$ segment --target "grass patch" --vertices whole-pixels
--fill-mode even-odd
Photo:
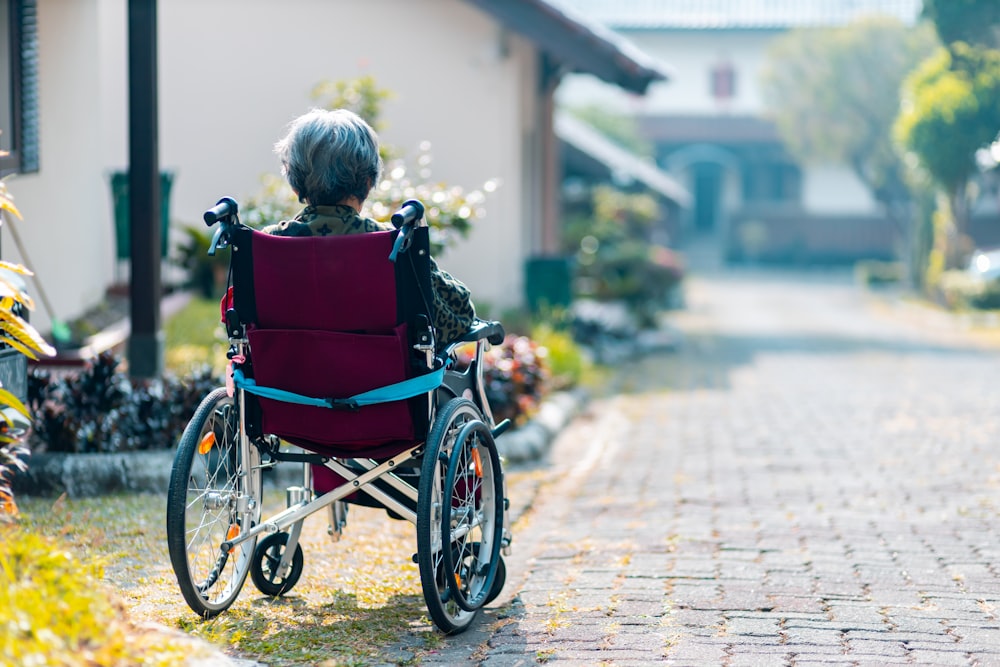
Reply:
[[[136,629],[154,627],[178,630],[243,657],[257,659],[273,667],[320,665],[420,664],[422,657],[439,649],[445,640],[427,619],[417,567],[410,559],[416,544],[415,527],[408,522],[392,520],[381,510],[351,505],[344,539],[333,544],[327,535],[327,514],[323,511],[305,519],[301,540],[306,565],[301,580],[290,593],[280,598],[264,597],[248,580],[233,607],[211,621],[201,620],[183,602],[167,553],[165,524],[166,500],[161,494],[131,494],[79,499],[19,497],[20,515],[16,528],[0,526],[0,537],[5,545],[0,560],[10,557],[9,534],[26,534],[44,554],[59,553],[66,559],[55,579],[67,579],[60,584],[96,597],[87,603],[88,614],[103,614],[99,624],[132,637],[129,641],[144,647],[145,662],[138,659],[113,663],[91,662],[92,667],[108,664],[163,665],[181,664],[174,647],[181,645],[189,656],[195,648],[184,645],[185,638]],[[51,629],[56,635],[83,636],[74,627],[78,619],[84,629],[98,626],[97,616],[69,614],[63,600],[35,604],[65,614],[47,627],[48,620],[32,617],[30,627]],[[536,491],[539,472],[510,472],[507,476],[511,497],[518,500],[516,514],[522,514]],[[0,586],[0,628],[23,603],[9,604],[12,587],[4,581]],[[268,488],[264,495],[264,515],[271,515],[284,506],[284,490]],[[0,664],[33,664],[27,660],[8,660],[0,641]],[[78,665],[80,661],[64,663],[50,657],[39,665]],[[116,650],[118,639],[106,639],[110,650]],[[522,523],[515,523],[515,530],[526,530]]]
[[[103,571],[98,562],[81,560],[57,538],[38,535],[19,526],[3,525],[0,530],[4,548],[0,553],[0,627],[4,628],[4,641],[0,643],[0,663],[12,665],[89,665],[96,667],[123,665],[171,666],[184,663],[189,657],[211,653],[185,637],[151,629],[141,629],[131,623],[125,610],[114,594],[102,581]]]
[[[419,664],[422,655],[440,646],[440,637],[427,618],[417,568],[409,559],[415,548],[415,529],[409,522],[390,520],[382,510],[351,506],[344,538],[334,545],[326,534],[327,516],[323,511],[306,519],[301,540],[306,562],[303,577],[290,593],[277,599],[262,595],[248,579],[237,601],[230,609],[211,621],[200,620],[182,601],[166,548],[164,496],[144,494],[81,499],[20,498],[20,529],[43,540],[57,540],[67,552],[94,569],[94,577],[108,587],[95,589],[105,600],[119,598],[119,606],[132,622],[177,629],[241,657],[260,660],[272,667],[322,665]],[[273,514],[284,505],[284,490],[268,489],[264,496],[265,515]],[[120,664],[160,664],[126,660]],[[175,658],[163,665],[182,663]],[[95,667],[116,663],[94,662]]]
[[[183,308],[168,319],[164,324],[165,342],[165,365],[167,370],[177,375],[183,375],[207,365],[221,377],[224,371],[226,362],[225,354],[228,347],[228,340],[220,320],[219,305],[217,301],[194,296]]]

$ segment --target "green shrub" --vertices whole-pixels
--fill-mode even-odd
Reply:
[[[970,304],[973,308],[981,310],[995,310],[1000,309],[1000,282],[993,280],[982,285],[979,291],[972,296],[970,300]]]
[[[188,640],[174,640],[163,634],[137,630],[131,626],[121,605],[102,584],[102,567],[96,563],[81,562],[55,540],[38,536],[12,525],[0,526],[0,537],[4,546],[0,553],[0,664],[47,667],[104,667],[132,665],[183,665],[191,655],[198,652]]]
[[[224,326],[221,323],[219,298],[209,299],[192,298],[184,307],[170,317],[164,324],[165,346],[165,366],[168,373],[181,376],[201,371],[205,366],[210,367],[216,376],[223,379],[227,361],[225,354],[229,345]]]
[[[502,344],[491,347],[485,354],[483,362],[483,376],[486,396],[496,421],[508,419],[516,425],[524,424],[531,416],[549,390],[550,373],[545,351],[531,337],[508,334]],[[457,349],[458,364],[463,367],[472,361],[476,347],[470,343]]]
[[[541,355],[545,360],[549,368],[551,389],[561,389],[578,386],[583,382],[587,373],[592,370],[592,365],[568,332],[557,330],[551,324],[543,323],[537,325],[533,328],[531,338],[535,340],[543,351]]]
[[[224,289],[229,263],[229,251],[222,251],[214,255],[208,255],[214,231],[204,227],[186,226],[182,228],[186,239],[177,246],[177,264],[187,272],[187,287],[191,288],[204,298],[220,298]]]
[[[594,189],[592,201],[588,209],[567,217],[563,239],[564,249],[575,257],[575,279],[577,296],[603,301],[618,301],[625,304],[642,327],[656,327],[658,312],[670,306],[683,278],[684,268],[681,256],[673,250],[652,241],[661,212],[655,200],[649,195],[628,193],[609,186],[599,186]]]
[[[976,303],[983,303],[987,291],[988,285],[966,271],[956,269],[941,272],[932,287],[942,305],[952,310],[965,310],[978,307]]]
[[[168,449],[174,446],[202,398],[222,382],[208,367],[181,378],[169,375],[149,380],[133,378],[119,370],[120,359],[107,351],[84,366],[79,372],[54,374],[43,368],[33,368],[28,378],[28,402],[32,416],[31,448],[36,451],[80,453]]]
[[[905,276],[905,269],[902,263],[870,260],[859,262],[855,265],[855,274],[858,281],[865,286],[874,287],[903,283]]]

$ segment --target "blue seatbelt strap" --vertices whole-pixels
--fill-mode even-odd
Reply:
[[[396,383],[361,393],[348,398],[318,398],[306,396],[275,388],[258,386],[254,379],[246,378],[241,369],[234,369],[233,378],[235,386],[257,396],[274,400],[318,407],[346,409],[356,409],[364,406],[407,399],[434,390],[443,383],[446,366],[443,366],[438,370]]]

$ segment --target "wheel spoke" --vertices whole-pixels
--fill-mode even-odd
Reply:
[[[252,524],[255,514],[235,511],[237,499],[245,497],[252,501],[250,507],[259,508],[259,475],[243,475],[244,460],[252,465],[258,455],[255,448],[242,452],[245,441],[240,438],[234,403],[222,387],[207,396],[198,407],[178,445],[168,496],[168,543],[172,564],[185,599],[194,611],[203,616],[213,616],[228,607],[236,598],[250,567],[250,557],[257,540],[251,539],[229,551],[220,549],[234,527],[243,529]],[[203,447],[207,434],[213,434],[211,447]]]

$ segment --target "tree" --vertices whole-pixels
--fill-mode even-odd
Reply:
[[[1000,128],[1000,51],[955,42],[923,63],[906,81],[904,103],[894,129],[895,137],[946,196],[955,237],[962,238],[967,227],[971,199],[974,195],[968,186],[977,171],[975,152],[992,142]],[[946,255],[946,269],[955,266],[961,258],[958,247],[951,243]]]
[[[923,4],[922,15],[933,23],[943,44],[949,46],[954,43],[961,42],[995,48],[1000,47],[1000,4],[995,0],[924,0]]]
[[[870,18],[842,28],[792,31],[776,41],[768,54],[762,85],[764,101],[789,151],[803,163],[827,162],[849,166],[902,232],[906,230],[909,193],[904,177],[905,169],[892,143],[891,129],[899,107],[899,89],[907,74],[925,57],[933,51],[934,39],[930,29],[908,29],[896,20],[885,18]]]
[[[655,151],[652,142],[642,137],[639,131],[634,117],[620,114],[610,111],[605,107],[596,105],[568,108],[569,113],[590,125],[614,143],[639,156],[647,158],[653,157]]]

